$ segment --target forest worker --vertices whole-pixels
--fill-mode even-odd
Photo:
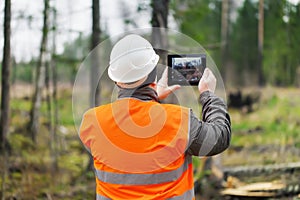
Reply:
[[[164,73],[160,81],[156,83],[156,68],[159,58],[148,41],[138,35],[132,34],[126,36],[114,45],[110,57],[110,65],[108,71],[109,76],[119,88],[117,100],[109,104],[90,109],[84,114],[80,129],[80,138],[93,157],[96,177],[96,192],[97,200],[117,199],[144,200],[155,199],[159,200],[166,199],[175,199],[185,200],[194,199],[192,156],[211,156],[221,153],[229,146],[231,133],[230,120],[224,101],[215,95],[216,79],[210,70],[206,69],[199,83],[200,101],[203,106],[202,115],[203,121],[199,120],[193,113],[191,109],[177,105],[169,104],[160,104],[159,100],[164,98],[181,86],[176,85],[169,87],[167,83],[167,69]]]

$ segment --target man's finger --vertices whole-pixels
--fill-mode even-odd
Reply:
[[[168,81],[167,73],[167,69],[166,67],[162,75],[162,76],[158,82],[160,85],[166,86]]]
[[[163,74],[166,78],[167,77],[168,69],[169,68],[165,67]]]
[[[210,72],[209,68],[206,68],[203,75],[204,78],[208,78],[210,74]]]
[[[172,92],[180,88],[182,86],[178,85],[171,85],[173,86],[169,86],[168,89]]]
[[[167,77],[168,74],[168,70],[167,67],[166,67],[162,75],[161,80],[167,80],[168,79],[168,75]]]

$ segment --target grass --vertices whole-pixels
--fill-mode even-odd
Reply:
[[[75,131],[72,112],[71,95],[71,90],[63,89],[59,94],[58,106],[59,114],[59,123],[55,148],[57,149],[57,164],[59,170],[52,171],[52,162],[50,148],[50,135],[47,126],[48,120],[47,106],[44,99],[41,107],[41,123],[40,130],[37,136],[37,143],[35,144],[31,141],[29,133],[27,129],[27,124],[29,120],[29,113],[31,106],[31,100],[27,98],[17,98],[11,99],[11,126],[8,138],[11,148],[9,156],[6,162],[0,155],[0,169],[2,170],[5,163],[9,166],[9,172],[6,178],[5,185],[6,197],[21,199],[94,199],[94,195],[95,191],[94,186],[94,176],[90,176],[92,172],[85,172],[89,158],[84,148],[79,140],[78,135]],[[0,177],[0,184],[3,182]]]
[[[254,112],[247,114],[237,110],[230,110],[232,121],[232,141],[231,146],[228,151],[224,154],[224,165],[238,165],[259,164],[288,162],[292,162],[297,161],[297,155],[293,155],[292,152],[296,151],[299,146],[300,140],[299,134],[300,132],[300,120],[299,116],[300,110],[300,91],[296,89],[270,89],[265,89],[261,101]],[[233,149],[240,149],[238,151]]]

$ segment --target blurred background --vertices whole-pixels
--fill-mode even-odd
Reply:
[[[260,198],[277,199],[300,199],[300,113],[300,0],[112,0],[108,1],[94,0],[90,1],[70,0],[46,0],[33,1],[2,0],[0,4],[0,47],[1,70],[0,167],[1,199],[95,199],[95,181],[90,158],[81,143],[74,125],[72,107],[72,90],[76,75],[80,65],[92,49],[106,39],[107,50],[115,43],[109,39],[125,32],[143,28],[159,27],[172,29],[185,34],[201,44],[217,65],[223,79],[232,122],[232,142],[228,150],[214,158],[195,158],[195,190],[199,199],[256,199]],[[107,103],[110,99],[111,91],[104,79],[97,88],[97,75],[100,69],[98,60],[91,63],[90,90],[96,92],[96,99],[91,99],[91,105]],[[173,36],[154,29],[147,36],[154,45],[160,43],[167,48]],[[157,50],[163,59],[167,52]],[[108,52],[100,52],[98,57],[105,56]],[[167,62],[161,58],[162,63]]]

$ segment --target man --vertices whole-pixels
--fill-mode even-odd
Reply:
[[[110,65],[108,71],[109,76],[119,88],[118,98],[115,102],[88,110],[84,115],[80,130],[80,137],[83,143],[93,156],[97,187],[96,185],[97,200],[118,199],[142,200],[155,199],[159,200],[163,199],[184,200],[194,199],[192,156],[211,156],[222,152],[229,146],[231,133],[230,120],[225,103],[218,97],[213,94],[216,86],[216,79],[210,70],[206,69],[199,83],[200,101],[203,106],[202,113],[203,121],[199,120],[190,109],[178,105],[160,104],[159,100],[166,98],[172,91],[179,89],[179,85],[167,86],[167,71],[166,69],[160,81],[156,83],[156,68],[159,58],[148,41],[137,35],[132,34],[123,38],[113,47],[110,58]]]

